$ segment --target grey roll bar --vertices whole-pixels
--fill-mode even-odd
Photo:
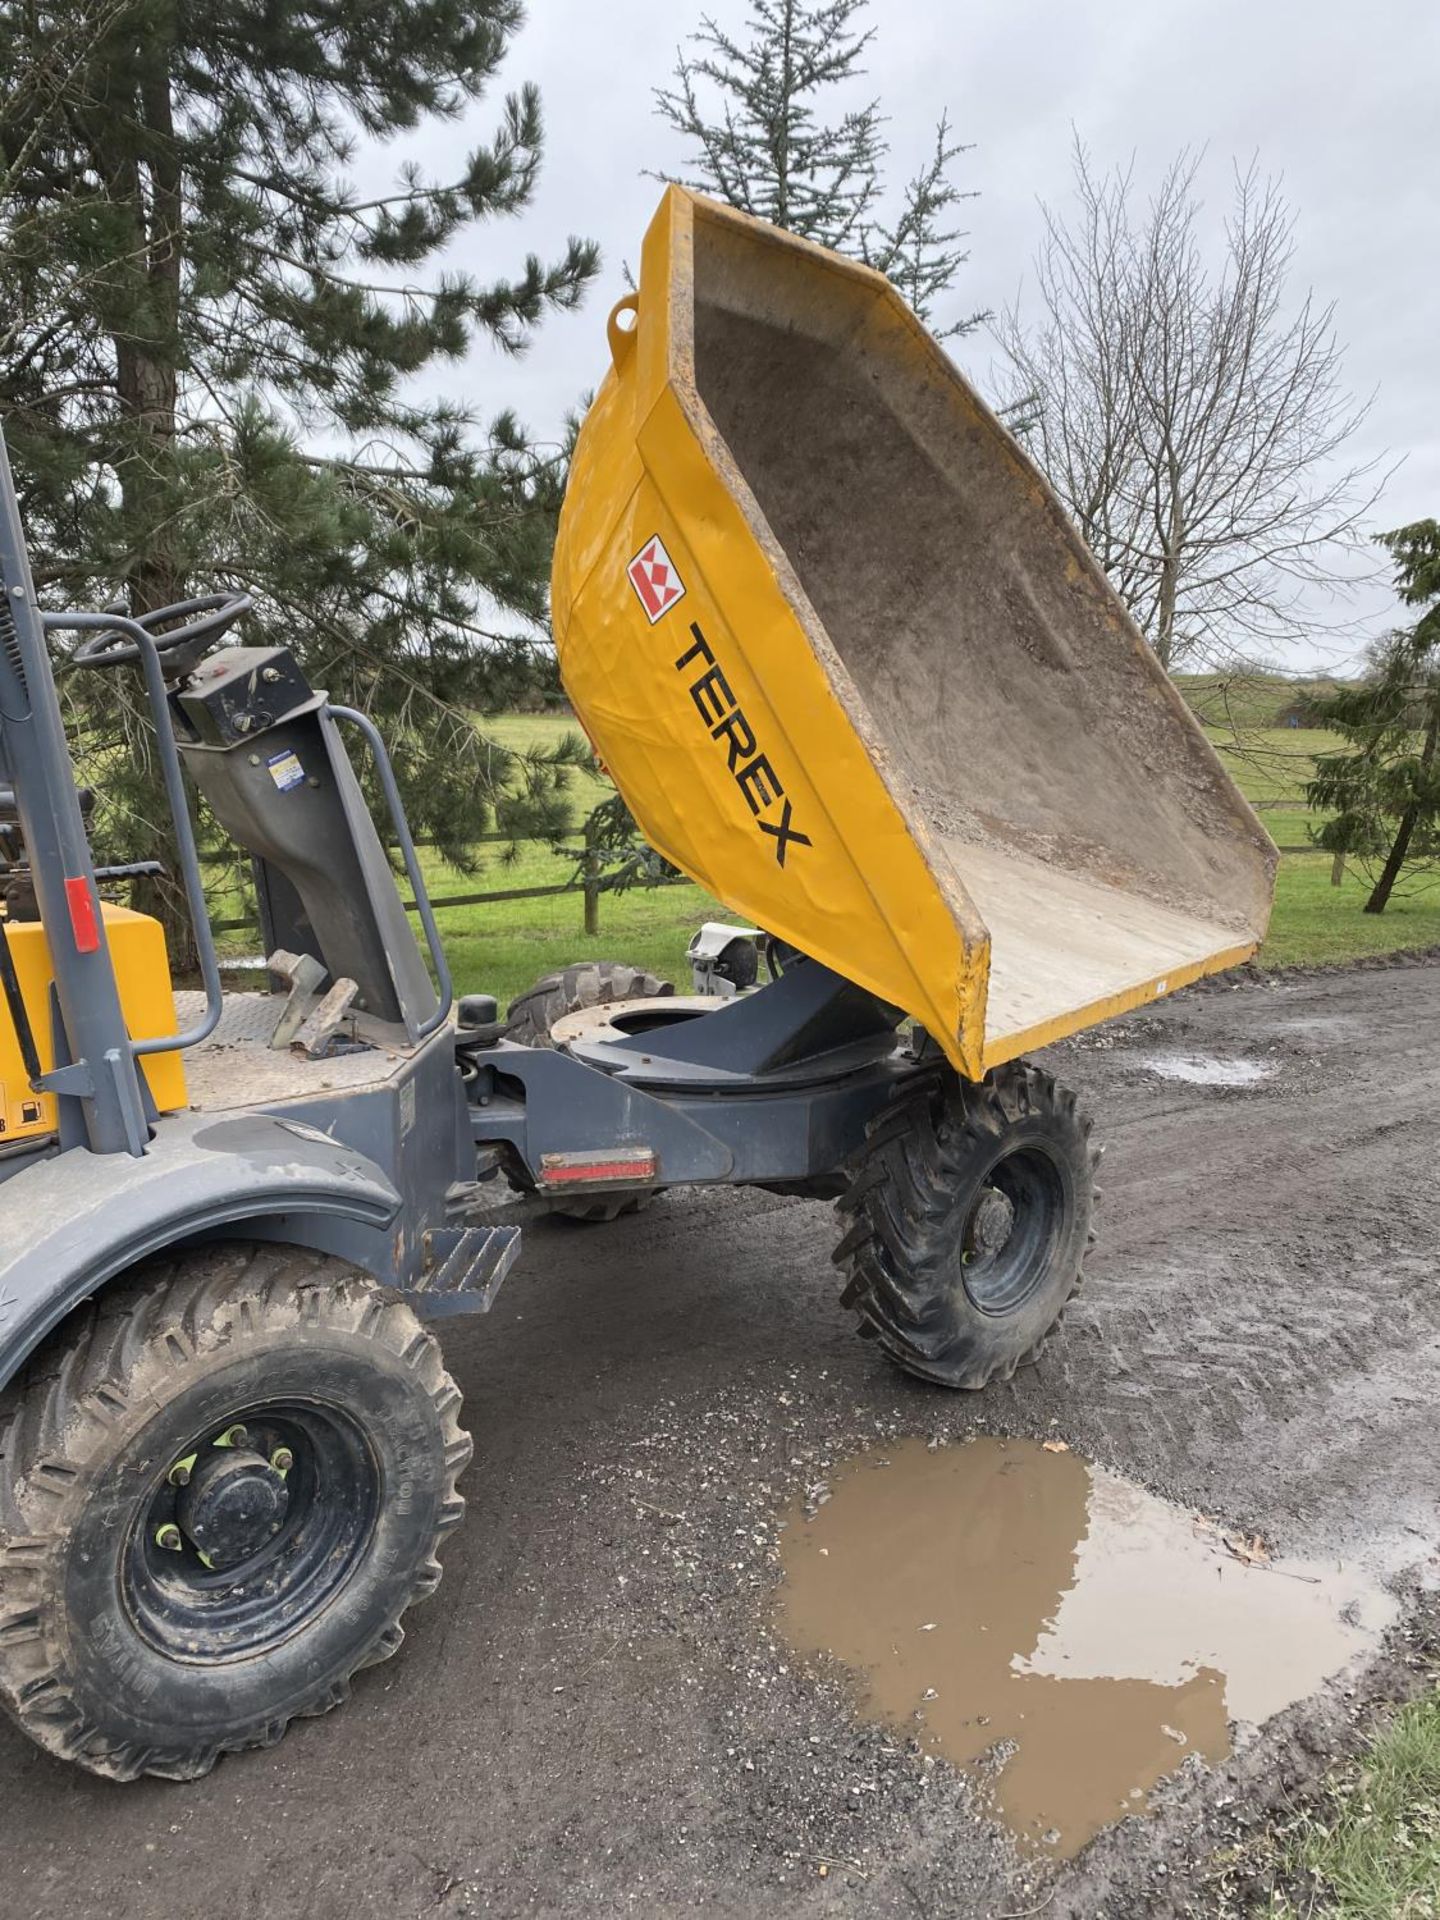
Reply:
[[[177,837],[179,861],[206,1000],[205,1012],[196,1024],[177,1036],[155,1036],[128,1042],[134,1057],[196,1046],[213,1032],[220,1019],[223,1005],[218,959],[210,926],[202,872],[187,802],[183,774],[168,712],[168,698],[160,656],[154,637],[137,621],[112,613],[67,612],[42,615],[42,626],[46,632],[112,630],[128,636],[137,646],[155,727],[163,782]]]
[[[92,858],[27,552],[12,473],[0,431],[0,739],[5,767],[15,786],[16,806],[40,915],[46,931],[52,966],[56,1066],[32,1084],[60,1099],[61,1135],[98,1153],[143,1154],[149,1137],[144,1097],[101,916]]]

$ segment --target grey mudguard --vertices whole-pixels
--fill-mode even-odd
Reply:
[[[373,1270],[388,1280],[394,1263],[391,1228],[401,1208],[401,1195],[373,1160],[299,1121],[259,1113],[173,1115],[159,1123],[146,1155],[96,1154],[79,1147],[35,1163],[0,1186],[5,1271],[0,1283],[0,1387],[12,1376],[41,1339],[65,1314],[123,1269],[178,1242],[251,1221],[282,1216],[304,1224],[309,1243],[323,1242],[328,1220],[374,1233]]]

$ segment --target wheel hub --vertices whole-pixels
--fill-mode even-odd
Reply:
[[[1008,1196],[998,1188],[992,1186],[986,1188],[977,1202],[971,1218],[968,1250],[974,1259],[992,1258],[1004,1250],[1014,1230],[1016,1216],[1014,1204]]]
[[[290,1500],[285,1478],[267,1459],[246,1449],[213,1449],[199,1463],[178,1497],[176,1516],[183,1533],[211,1566],[220,1569],[232,1567],[255,1554],[282,1528]]]

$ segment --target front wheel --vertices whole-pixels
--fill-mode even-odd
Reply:
[[[0,1439],[0,1702],[41,1747],[112,1779],[198,1777],[225,1751],[274,1744],[291,1720],[339,1705],[357,1671],[397,1651],[402,1613],[439,1583],[438,1544],[464,1513],[455,1483],[472,1450],[456,1419],[461,1400],[434,1341],[402,1301],[344,1262],[291,1247],[239,1244],[201,1249],[142,1270],[64,1328],[8,1401],[10,1419]]]
[[[871,1124],[837,1209],[847,1229],[834,1256],[849,1278],[841,1301],[859,1314],[859,1332],[875,1339],[897,1364],[920,1377],[955,1388],[977,1389],[1034,1358],[1080,1281],[1095,1199],[1094,1170],[1100,1154],[1089,1144],[1090,1122],[1078,1114],[1074,1095],[1034,1066],[1014,1061],[973,1084],[948,1073],[910,1087]]]

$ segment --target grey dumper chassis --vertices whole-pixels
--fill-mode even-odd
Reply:
[[[197,1776],[226,1751],[274,1742],[291,1719],[339,1704],[357,1670],[397,1650],[403,1612],[439,1582],[438,1545],[464,1512],[456,1482],[470,1456],[456,1389],[426,1321],[488,1309],[519,1251],[520,1229],[497,1205],[508,1188],[560,1210],[600,1198],[619,1208],[675,1185],[742,1184],[839,1201],[846,1304],[897,1363],[945,1385],[980,1386],[1035,1351],[1078,1281],[1092,1198],[1088,1129],[1049,1078],[1019,1063],[968,1085],[894,1006],[798,954],[765,985],[723,1000],[635,1002],[557,1025],[550,1045],[515,1045],[485,995],[453,1003],[449,972],[384,744],[369,720],[311,688],[289,648],[228,645],[248,598],[217,594],[137,618],[39,609],[0,439],[0,796],[23,846],[22,886],[49,944],[52,981],[44,1008],[27,1005],[7,964],[4,993],[31,1089],[56,1100],[54,1133],[0,1149],[0,1703],[42,1747],[112,1778]],[[47,635],[78,631],[77,667],[142,673],[200,961],[201,991],[176,995],[180,1033],[130,1033],[48,654]],[[273,991],[223,995],[184,776],[252,864]],[[421,951],[341,729],[363,737],[426,937]],[[159,1112],[141,1068],[150,1053],[184,1055],[189,1107]]]
[[[137,1259],[245,1224],[246,1236],[281,1238],[353,1261],[427,1310],[486,1305],[518,1246],[517,1228],[472,1224],[478,1177],[455,1055],[449,977],[403,812],[393,821],[422,907],[439,986],[431,983],[337,729],[337,717],[363,724],[398,807],[383,747],[365,719],[304,692],[281,724],[234,735],[231,754],[192,736],[182,751],[198,782],[302,922],[313,911],[315,959],[334,977],[358,978],[370,1011],[360,1016],[376,1071],[354,1073],[342,1089],[325,1060],[287,1060],[278,1098],[248,1092],[246,1051],[221,1034],[218,1045],[234,1072],[199,1113],[156,1115],[138,1063],[154,1051],[214,1052],[226,1009],[184,786],[165,663],[184,661],[187,632],[208,646],[218,615],[244,613],[249,601],[197,608],[185,626],[157,638],[145,625],[111,614],[43,614],[36,604],[9,471],[0,442],[0,570],[5,588],[0,668],[0,778],[11,786],[38,910],[50,938],[55,1067],[31,1083],[57,1096],[59,1123],[53,1140],[0,1155],[0,1197],[7,1223],[0,1274],[0,1386],[67,1311]],[[94,869],[44,636],[76,629],[142,667],[154,717],[159,761],[171,803],[203,981],[203,1002],[179,1035],[130,1036],[104,939],[88,950],[74,938],[70,903],[75,890],[95,901]],[[294,844],[281,844],[283,791],[266,775],[269,793],[251,791],[258,761],[299,750],[310,768],[310,817]],[[241,676],[271,700],[279,689],[264,677],[284,650],[229,650]],[[221,711],[233,674],[219,672],[196,710]]]
[[[801,961],[751,995],[703,1003],[661,1000],[626,1015],[599,1023],[596,1035],[570,1040],[563,1051],[500,1044],[472,1051],[471,1122],[477,1143],[500,1148],[514,1178],[542,1193],[638,1187],[637,1171],[646,1186],[750,1184],[826,1197],[837,1190],[841,1170],[864,1140],[867,1125],[923,1067],[913,1043],[896,1041],[901,1014],[814,962]]]

